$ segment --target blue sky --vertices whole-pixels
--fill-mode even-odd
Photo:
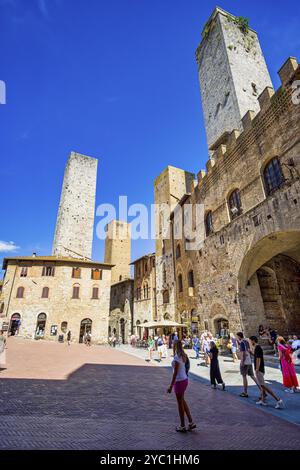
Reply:
[[[97,205],[103,202],[117,204],[119,195],[128,195],[129,203],[151,204],[153,200],[153,179],[169,164],[195,172],[206,166],[207,150],[194,52],[200,41],[202,27],[216,5],[214,1],[181,0],[0,0],[0,41],[1,47],[0,80],[5,81],[7,89],[7,105],[0,105],[1,205],[0,257],[17,254],[29,255],[36,250],[40,255],[50,254],[65,163],[71,150],[99,158]],[[251,26],[258,32],[275,88],[279,86],[277,71],[289,55],[300,58],[300,3],[295,0],[288,0],[284,3],[265,0],[240,1],[224,0],[218,5],[238,16],[249,17]],[[153,249],[152,241],[135,241],[133,245],[133,259]],[[93,253],[95,259],[103,259],[103,243],[95,238]],[[9,242],[13,242],[20,248],[13,252]]]

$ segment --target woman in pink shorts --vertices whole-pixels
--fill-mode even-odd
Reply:
[[[181,425],[176,428],[176,432],[185,432],[188,430],[190,431],[196,428],[196,424],[194,423],[188,406],[185,400],[184,395],[188,385],[187,364],[188,366],[189,361],[188,357],[184,351],[181,341],[175,341],[173,346],[174,354],[174,358],[172,363],[173,371],[173,376],[172,381],[167,391],[171,394],[173,387],[176,395]],[[189,423],[188,429],[186,428],[185,423],[185,415],[187,416]]]

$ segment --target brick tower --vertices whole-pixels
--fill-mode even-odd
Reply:
[[[241,120],[248,110],[259,112],[258,97],[267,86],[272,87],[272,83],[260,45],[257,33],[248,26],[247,19],[234,16],[217,7],[206,24],[202,33],[202,40],[196,52],[202,103],[204,115],[208,146],[211,151],[219,144],[226,143],[227,134],[235,129],[242,130]]]
[[[98,160],[78,153],[72,152],[66,165],[59,207],[55,232],[52,254],[58,257],[87,258],[90,259],[92,255],[92,249],[94,222],[97,170]]]
[[[105,242],[105,262],[116,266],[112,270],[112,277],[111,282],[114,284],[130,277],[131,247],[131,235],[130,224],[122,221],[114,220],[107,225],[107,234]]]

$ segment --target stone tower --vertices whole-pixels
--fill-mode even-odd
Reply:
[[[160,214],[156,216],[156,245],[155,249],[156,257],[156,280],[157,302],[157,312],[158,320],[168,319],[173,320],[180,321],[176,307],[176,283],[174,269],[174,262],[173,245],[170,236],[165,236],[163,226],[169,226],[168,221],[160,210]],[[169,207],[169,214],[175,207],[181,198],[186,194],[191,192],[195,175],[178,168],[168,166],[156,179],[154,183],[154,198],[156,211],[164,205]]]
[[[90,259],[92,255],[92,249],[94,222],[97,170],[98,160],[78,153],[72,152],[66,165],[59,207],[55,232],[52,254],[58,257],[87,258]]]
[[[208,145],[210,150],[214,150],[215,146],[226,142],[227,135],[235,129],[242,130],[241,118],[250,110],[255,112],[259,111],[258,97],[266,87],[272,87],[272,83],[260,45],[257,33],[248,27],[247,19],[234,16],[217,7],[203,29],[201,43],[196,52],[202,101]]]
[[[107,233],[105,243],[105,263],[115,265],[112,269],[112,275],[111,282],[114,284],[130,277],[131,247],[131,233],[130,224],[122,221],[114,220],[107,225]]]

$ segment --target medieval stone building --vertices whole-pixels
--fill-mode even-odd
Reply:
[[[259,324],[275,327],[283,334],[300,331],[300,143],[299,139],[300,119],[300,105],[295,103],[293,83],[300,78],[300,68],[296,59],[290,57],[278,72],[283,86],[275,93],[265,64],[256,33],[239,19],[217,8],[205,27],[201,44],[196,53],[210,157],[205,170],[199,172],[197,182],[184,189],[182,185],[183,170],[177,170],[179,191],[174,196],[179,198],[177,211],[191,205],[193,213],[193,225],[196,231],[206,233],[199,249],[189,250],[183,232],[180,240],[175,239],[174,212],[169,223],[172,242],[158,240],[158,265],[162,264],[162,247],[167,246],[170,273],[174,271],[176,300],[175,313],[177,321],[184,321],[195,329],[210,329],[217,334],[242,329],[248,334],[257,332]],[[196,220],[196,205],[204,207],[204,219]],[[167,173],[167,168],[156,181],[156,187]],[[175,194],[171,188],[165,195],[166,200]],[[154,195],[161,191],[158,186]]]
[[[107,342],[108,323],[110,300],[111,272],[112,265],[91,260],[94,222],[96,180],[97,176],[97,160],[72,152],[66,167],[54,239],[52,256],[38,256],[5,258],[3,264],[5,274],[0,301],[0,327],[12,334],[17,333],[24,338],[57,340],[62,334],[65,338],[70,329],[73,342],[82,342],[86,333],[90,332],[94,343],[102,344]]]

